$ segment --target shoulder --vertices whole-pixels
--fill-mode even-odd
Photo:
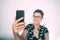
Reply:
[[[47,27],[43,26],[45,25],[40,25],[41,30],[45,31],[43,32],[45,33],[49,32]]]
[[[28,24],[25,26],[32,26],[34,24]]]
[[[33,25],[34,24],[27,24],[26,27],[31,28]]]
[[[43,25],[40,25],[40,26],[42,29],[46,29],[47,27]]]
[[[29,31],[33,29],[33,24],[29,24],[27,25],[26,25],[25,29],[27,29]]]

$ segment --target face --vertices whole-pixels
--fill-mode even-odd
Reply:
[[[36,12],[36,13],[33,14],[33,18],[34,24],[40,24],[40,23],[42,20],[42,15],[41,14]]]

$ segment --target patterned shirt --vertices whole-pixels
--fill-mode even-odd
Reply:
[[[45,36],[44,33],[48,33],[48,30],[45,26],[41,25],[40,25],[38,29],[39,35],[38,33],[38,38],[34,37],[33,31],[34,29],[34,25],[32,24],[28,24],[25,29],[28,30],[28,34],[26,38],[26,40],[39,40],[41,38],[43,40],[45,40]]]

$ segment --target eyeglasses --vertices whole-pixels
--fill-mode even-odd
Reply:
[[[42,16],[37,16],[33,15],[34,18],[42,18]]]

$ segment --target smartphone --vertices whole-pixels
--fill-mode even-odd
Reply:
[[[23,17],[23,19],[20,21],[18,22],[24,22],[24,14],[24,10],[16,10],[16,20],[22,17]]]

